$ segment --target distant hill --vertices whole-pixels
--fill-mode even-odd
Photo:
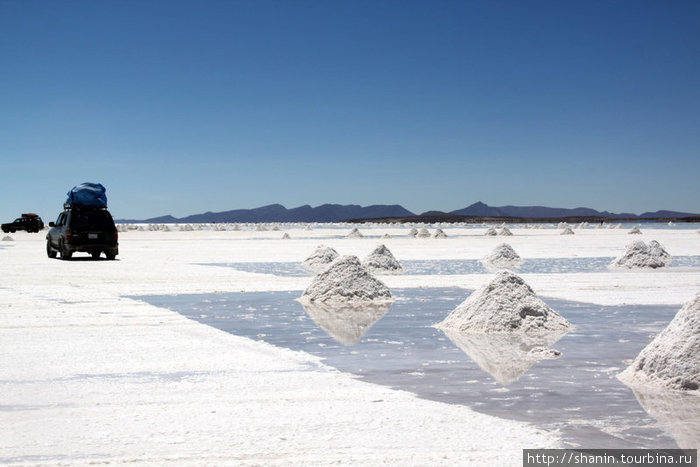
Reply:
[[[151,223],[249,223],[272,222],[317,222],[324,223],[339,222],[354,218],[376,218],[407,217],[416,215],[399,205],[375,205],[364,207],[357,205],[349,205],[327,204],[315,207],[307,205],[288,209],[278,203],[257,208],[249,209],[241,209],[219,212],[208,212],[177,218],[170,216],[164,216],[142,220],[126,219],[116,221],[123,223],[134,223],[138,222]]]
[[[418,216],[399,205],[374,205],[370,206],[327,204],[315,207],[305,205],[289,209],[277,203],[252,209],[241,209],[219,212],[207,212],[178,218],[168,215],[143,220],[117,219],[121,223],[250,223],[273,222],[311,222],[328,223],[352,220],[370,221],[374,219],[413,222],[457,222],[466,219],[499,219],[510,218],[533,219],[563,219],[567,218],[588,219],[608,218],[613,219],[677,219],[698,216],[697,214],[663,210],[654,212],[646,212],[640,215],[629,213],[612,213],[583,207],[575,208],[553,208],[541,206],[509,206],[492,207],[482,202],[477,202],[465,208],[446,213],[439,211],[428,211]]]
[[[580,217],[626,218],[632,218],[643,217],[647,218],[670,217],[683,217],[692,216],[693,214],[668,211],[659,211],[656,213],[646,213],[641,216],[631,213],[611,213],[607,211],[602,212],[592,209],[583,207],[573,208],[552,208],[541,206],[512,206],[512,205],[496,207],[491,207],[482,202],[477,202],[465,208],[450,212],[452,214],[463,216],[486,217],[506,217],[529,218],[551,218]],[[660,215],[660,213],[667,213],[668,215]]]

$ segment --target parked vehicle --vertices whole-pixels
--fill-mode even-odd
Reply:
[[[49,258],[55,258],[59,253],[62,260],[70,260],[74,252],[87,252],[97,259],[103,252],[108,260],[114,260],[118,253],[118,233],[112,217],[106,207],[78,207],[66,204],[63,211],[58,217],[57,221],[49,223],[50,229],[46,237],[46,250]]]
[[[25,213],[20,215],[22,216],[9,223],[5,223],[1,225],[2,231],[6,233],[13,233],[20,230],[24,230],[28,232],[38,232],[44,228],[44,224],[41,218],[37,214],[31,213]]]

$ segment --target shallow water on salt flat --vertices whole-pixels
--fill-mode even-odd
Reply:
[[[413,392],[423,398],[464,405],[491,415],[530,422],[543,428],[560,430],[563,439],[569,446],[609,448],[662,448],[675,447],[674,439],[654,426],[655,420],[643,410],[632,391],[615,377],[671,319],[679,308],[659,306],[604,306],[555,300],[544,300],[577,327],[553,345],[563,355],[558,359],[533,362],[523,357],[524,344],[500,345],[487,339],[456,343],[434,326],[469,295],[469,290],[455,288],[393,289],[396,300],[389,309],[362,313],[348,311],[306,310],[296,299],[301,292],[272,292],[136,297],[152,304],[174,310],[194,320],[237,335],[265,341],[276,346],[299,350],[322,357],[326,364],[370,382]]]
[[[611,271],[608,267],[615,258],[611,257],[586,257],[582,258],[553,258],[525,259],[520,267],[516,269],[518,273],[575,273],[606,272]],[[406,275],[422,275],[439,274],[443,275],[488,273],[489,271],[480,260],[405,260],[400,262],[404,268]],[[285,277],[294,277],[309,276],[313,274],[304,269],[300,263],[294,262],[239,262],[235,263],[219,263],[207,265],[230,267],[234,269],[246,272],[269,274]],[[673,258],[670,269],[691,268],[700,268],[700,256],[678,256]]]

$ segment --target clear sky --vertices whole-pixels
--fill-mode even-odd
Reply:
[[[180,1],[173,0],[65,1],[0,0],[0,220],[7,222],[22,212],[35,211],[49,221],[56,217],[70,187],[87,181],[105,184],[112,214],[119,218],[145,218],[168,214],[179,216],[280,203],[290,208],[305,204],[399,204],[415,212],[459,209],[480,200],[490,205],[539,205],[633,212],[662,209],[700,212],[700,3],[696,1],[495,0],[431,1],[390,0]]]

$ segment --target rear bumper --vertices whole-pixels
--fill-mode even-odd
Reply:
[[[118,244],[110,243],[92,243],[88,244],[64,244],[64,248],[72,252],[82,252],[105,251],[113,252],[116,256],[118,253]]]

